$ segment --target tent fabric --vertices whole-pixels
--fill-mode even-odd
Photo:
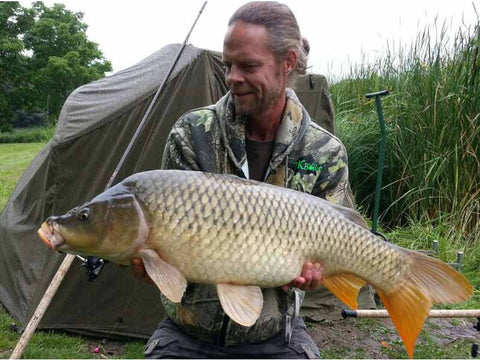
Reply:
[[[28,322],[65,255],[50,251],[38,238],[37,229],[49,215],[61,214],[102,192],[160,85],[163,81],[181,45],[172,43],[130,68],[78,88],[67,99],[62,109],[54,137],[36,157],[22,176],[0,216],[0,301],[12,316],[24,325]],[[149,337],[164,314],[157,288],[134,278],[129,269],[115,264],[107,264],[97,279],[89,283],[80,261],[75,259],[39,326],[45,329],[62,329],[92,335],[111,336]],[[153,107],[143,130],[118,174],[115,183],[136,172],[159,168],[166,138],[175,121],[186,111],[214,103],[228,91],[224,82],[221,54],[187,45],[175,68]],[[306,75],[298,80],[295,86],[300,99],[306,106],[312,117],[319,119],[326,129],[334,131],[333,115],[324,77],[317,75]]]

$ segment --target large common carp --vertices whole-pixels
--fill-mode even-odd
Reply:
[[[462,275],[441,261],[391,244],[379,239],[370,232],[365,222],[357,212],[304,193],[232,176],[188,171],[158,170],[134,174],[115,186],[102,193],[89,202],[73,209],[64,215],[47,219],[38,232],[47,245],[56,250],[81,255],[95,255],[128,266],[134,257],[142,258],[147,272],[165,296],[174,302],[180,302],[188,281],[216,285],[221,304],[225,312],[236,322],[245,326],[253,326],[263,307],[261,287],[277,287],[289,283],[300,274],[305,262],[322,263],[324,270],[323,284],[334,294],[351,308],[356,308],[359,289],[367,282],[373,285],[388,311],[411,358],[413,353],[415,342],[432,305],[436,303],[456,303],[468,299],[472,293],[472,287]]]

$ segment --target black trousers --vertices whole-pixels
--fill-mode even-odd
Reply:
[[[304,323],[302,319],[298,319],[297,325],[293,331],[290,343],[285,345],[283,332],[271,339],[262,342],[251,344],[245,344],[233,346],[222,346],[201,342],[183,332],[172,320],[168,319],[161,322],[159,326],[147,343],[145,350],[145,359],[183,358],[241,358],[245,359],[250,358],[264,359],[271,358],[297,358],[301,359],[316,358],[320,357],[319,351],[307,331]]]

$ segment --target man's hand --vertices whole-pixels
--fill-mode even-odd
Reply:
[[[302,273],[294,280],[289,284],[287,284],[281,287],[284,291],[288,291],[289,287],[295,287],[301,290],[314,290],[319,288],[321,284],[323,277],[323,267],[318,263],[313,264],[309,262],[303,265]]]
[[[141,258],[133,258],[131,264],[134,277],[138,279],[142,279],[146,281],[147,283],[154,284],[153,280],[150,277],[147,273],[144,266],[143,262]]]

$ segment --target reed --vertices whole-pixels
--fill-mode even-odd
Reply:
[[[331,85],[331,91],[339,123],[339,135],[347,147],[351,171],[351,180],[358,204],[370,211],[372,207],[377,167],[379,135],[378,121],[374,102],[365,98],[365,93],[388,89],[392,94],[382,100],[388,131],[387,154],[382,193],[381,216],[383,223],[391,227],[403,225],[412,220],[433,224],[448,224],[449,237],[465,243],[472,242],[480,244],[480,44],[480,22],[473,27],[461,27],[453,37],[448,37],[445,23],[438,26],[437,22],[432,26],[427,26],[410,46],[388,44],[385,55],[371,64],[352,65],[348,77]]]

